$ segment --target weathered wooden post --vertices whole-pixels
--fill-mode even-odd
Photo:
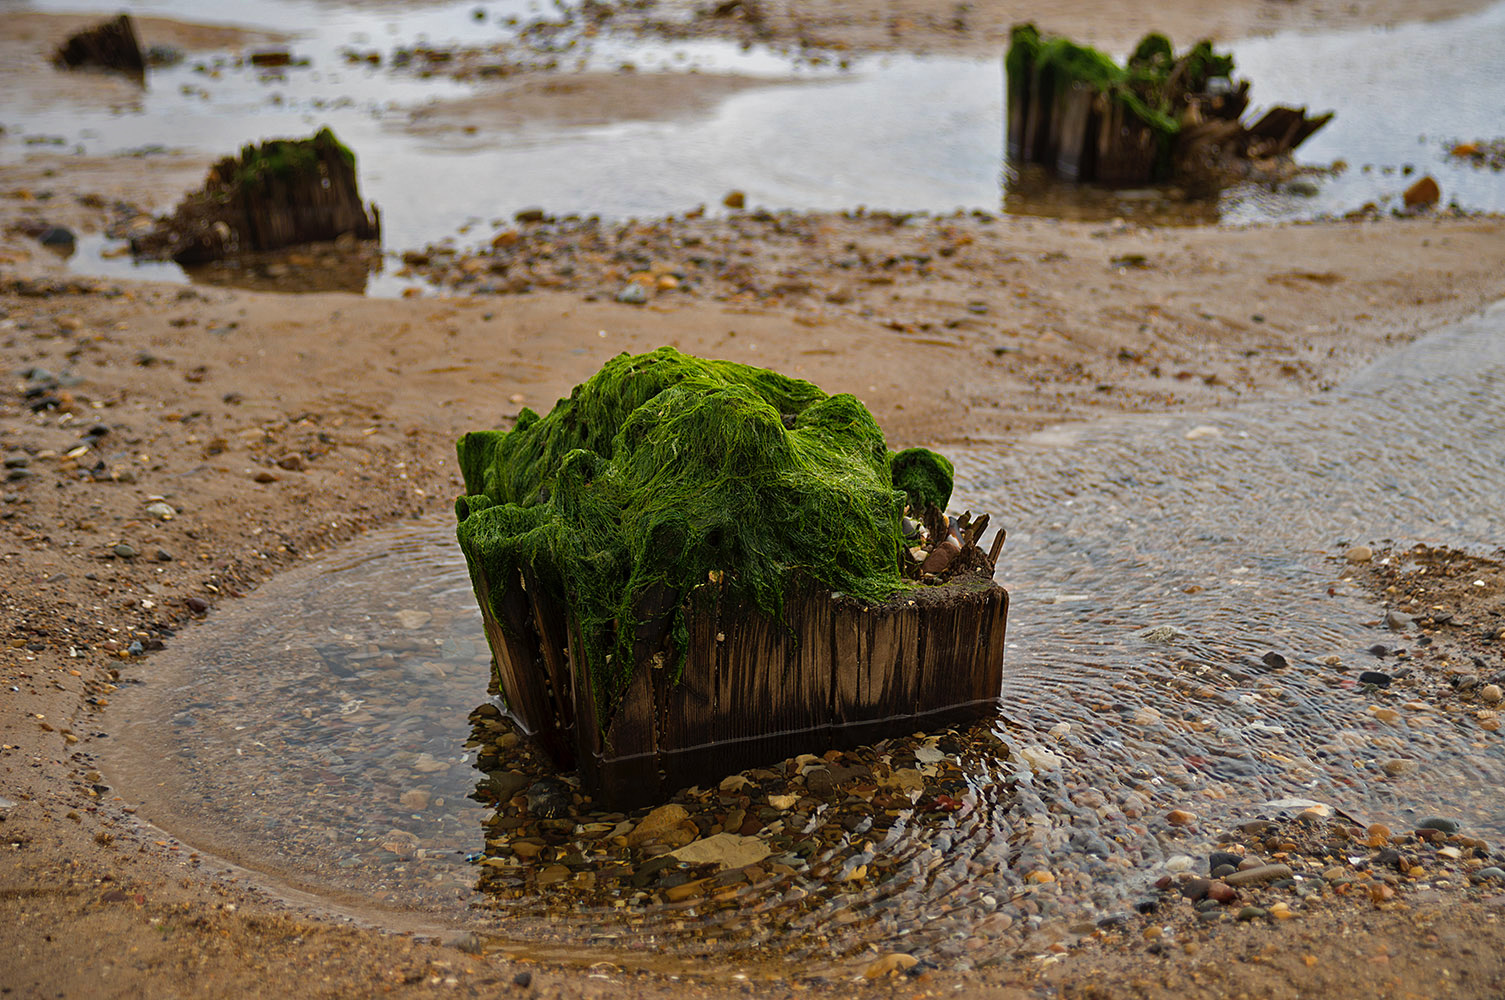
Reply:
[[[862,403],[764,369],[688,357],[663,347],[651,354],[616,357],[543,418],[525,410],[512,430],[469,433],[457,443],[467,494],[457,501],[458,537],[470,568],[501,691],[520,727],[561,767],[578,766],[585,789],[615,808],[642,804],[690,783],[712,782],[743,768],[989,714],[1000,689],[1008,594],[991,580],[1002,533],[987,553],[979,547],[988,519],[948,521],[940,512],[950,495],[950,463],[919,448],[892,456]],[[926,513],[928,544],[904,517],[905,509]]]
[[[361,241],[380,237],[380,215],[374,204],[368,210],[360,196],[354,154],[326,127],[307,140],[277,139],[243,147],[238,157],[224,157],[211,168],[202,189],[191,194],[150,233],[131,241],[136,256],[194,264],[245,254],[352,236]]]
[[[1122,66],[1098,50],[1060,38],[1043,38],[1032,24],[1015,26],[1005,61],[1007,99],[1006,149],[1015,164],[1040,164],[1066,181],[1117,187],[1139,186],[1170,180],[1214,187],[1246,175],[1249,162],[1286,155],[1330,119],[1331,115],[1308,117],[1303,109],[1277,108],[1251,128],[1238,123],[1248,103],[1248,82],[1232,83],[1233,59],[1204,40],[1177,58],[1168,39],[1155,33],[1146,36]]]

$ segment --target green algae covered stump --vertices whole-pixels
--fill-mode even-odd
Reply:
[[[458,529],[494,657],[497,685],[519,723],[561,767],[578,766],[587,791],[619,807],[646,802],[685,784],[715,781],[738,769],[990,713],[1000,690],[1007,594],[991,580],[1001,532],[990,554],[978,548],[987,519],[950,521],[942,514],[952,489],[950,462],[922,448],[893,454],[861,402],[761,368],[693,358],[664,347],[646,355],[616,357],[544,417],[524,409],[512,430],[467,433],[457,445],[467,495],[457,500]],[[925,537],[905,511],[926,522]]]

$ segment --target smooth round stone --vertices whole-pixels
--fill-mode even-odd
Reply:
[[[1269,914],[1268,911],[1260,907],[1251,905],[1241,908],[1237,914],[1238,921],[1249,921],[1268,918]]]
[[[1428,817],[1419,822],[1416,828],[1437,830],[1446,834],[1457,833],[1461,828],[1461,823],[1457,820],[1445,817]]]
[[[1225,851],[1212,851],[1209,856],[1209,868],[1215,870],[1225,866],[1235,869],[1243,859],[1241,855]]]

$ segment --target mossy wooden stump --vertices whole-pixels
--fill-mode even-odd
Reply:
[[[1042,37],[1032,24],[1015,26],[1005,61],[1007,97],[1006,147],[1009,160],[1016,164],[1039,164],[1067,182],[1133,187],[1168,181],[1215,188],[1248,174],[1251,164],[1287,155],[1330,120],[1332,115],[1307,116],[1305,108],[1274,108],[1251,127],[1239,121],[1249,104],[1249,82],[1233,80],[1234,60],[1204,40],[1177,57],[1164,35],[1148,34],[1122,66],[1098,50],[1060,38]]]
[[[359,242],[380,238],[380,215],[374,204],[368,209],[360,197],[355,156],[325,127],[306,140],[277,139],[243,147],[238,157],[224,157],[210,169],[202,189],[187,196],[169,217],[161,218],[153,231],[132,241],[132,254],[149,259],[169,259],[186,266],[293,246],[352,237]]]
[[[53,59],[55,65],[64,69],[92,68],[118,72],[131,78],[138,83],[145,83],[145,61],[129,15],[121,14],[115,18],[74,34],[55,51]]]
[[[1008,595],[991,580],[1003,533],[986,553],[979,547],[989,519],[943,515],[952,488],[950,462],[921,448],[892,454],[862,403],[766,370],[662,350],[614,359],[543,418],[525,410],[512,430],[465,434],[457,448],[468,494],[457,500],[458,536],[478,599],[499,690],[521,728],[562,768],[578,768],[586,791],[614,808],[650,803],[687,784],[710,783],[749,767],[993,713],[1000,688]]]

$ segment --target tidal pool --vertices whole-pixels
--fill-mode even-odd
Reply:
[[[1175,855],[1204,853],[1222,829],[1318,800],[1361,823],[1451,816],[1477,837],[1505,837],[1505,743],[1468,714],[1418,708],[1386,722],[1356,674],[1375,665],[1369,646],[1412,641],[1380,627],[1373,598],[1342,578],[1347,543],[1424,541],[1480,550],[1498,546],[1505,503],[1505,303],[1384,358],[1329,394],[1210,413],[1128,417],[1041,433],[1008,450],[958,453],[956,509],[988,510],[1010,533],[998,577],[1013,593],[1004,687],[995,720],[962,730],[892,741],[829,760],[808,760],[681,796],[694,815],[758,841],[765,855],[735,878],[615,844],[636,819],[574,801],[568,775],[535,785],[541,773],[486,695],[488,658],[468,580],[445,519],[380,531],[277,579],[178,638],[152,661],[152,678],[116,701],[113,778],[146,818],[201,849],[376,920],[415,914],[516,947],[613,948],[647,941],[656,957],[720,954],[732,963],[770,954],[803,956],[815,969],[876,947],[958,967],[1007,958],[1009,942],[1046,920],[1092,920],[1127,906]],[[1195,831],[1173,831],[1158,817],[1185,807],[1201,817]]]

